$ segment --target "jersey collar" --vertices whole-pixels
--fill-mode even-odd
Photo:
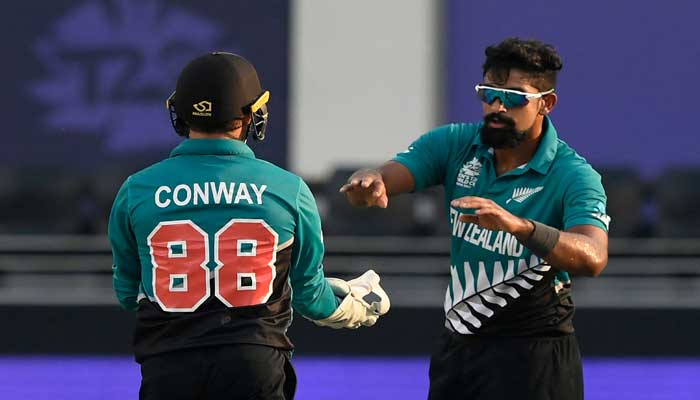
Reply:
[[[253,151],[242,141],[231,139],[186,139],[171,152],[170,157],[182,155],[211,155],[234,156],[241,156],[251,158],[255,158]]]
[[[558,135],[554,126],[550,118],[546,115],[543,124],[544,126],[543,137],[532,159],[526,164],[517,169],[522,173],[529,169],[532,169],[542,174],[546,174],[550,166],[556,155],[558,140]],[[478,153],[479,156],[493,157],[493,149],[484,145],[481,141],[480,135],[477,136],[473,146],[479,146]]]

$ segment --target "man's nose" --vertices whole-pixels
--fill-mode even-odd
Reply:
[[[503,104],[499,98],[497,98],[490,104],[488,104],[488,109],[489,113],[503,112],[507,111],[506,107]]]

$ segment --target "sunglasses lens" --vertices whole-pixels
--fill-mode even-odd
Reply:
[[[493,103],[498,96],[498,92],[494,91],[495,90],[481,88],[477,91],[477,95],[480,100],[485,103],[489,104]]]
[[[521,107],[528,103],[528,99],[524,95],[487,88],[482,88],[477,91],[477,95],[481,101],[491,105],[498,98],[505,108],[514,108]]]
[[[514,108],[521,107],[528,103],[528,99],[523,95],[518,94],[509,92],[504,92],[506,101],[505,100],[504,104],[506,108]]]

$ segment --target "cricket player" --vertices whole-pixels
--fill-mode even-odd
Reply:
[[[560,138],[549,116],[557,104],[556,77],[563,64],[554,47],[538,41],[510,38],[486,49],[483,78],[473,89],[482,105],[484,120],[479,123],[455,123],[439,127],[423,135],[392,160],[376,169],[356,171],[340,189],[354,206],[387,208],[389,196],[421,190],[436,185],[444,185],[447,202],[447,219],[451,225],[450,279],[444,301],[445,321],[444,330],[431,358],[429,400],[481,399],[583,399],[582,365],[572,322],[574,307],[571,295],[571,275],[598,276],[607,264],[609,218],[606,214],[606,196],[598,173]]]
[[[141,364],[140,399],[293,399],[297,380],[289,360],[293,346],[286,334],[294,309],[319,325],[342,329],[373,325],[389,308],[389,299],[379,285],[379,277],[371,270],[350,282],[324,277],[322,262],[324,251],[320,220],[313,196],[303,179],[270,163],[257,159],[245,141],[265,138],[270,92],[262,89],[255,69],[245,58],[229,53],[216,52],[193,59],[180,73],[175,91],[167,103],[176,133],[187,138],[166,159],[128,177],[116,196],[109,220],[109,237],[114,257],[113,285],[122,307],[136,312],[137,323],[133,341],[136,361]],[[381,299],[369,304],[362,299],[372,291]]]

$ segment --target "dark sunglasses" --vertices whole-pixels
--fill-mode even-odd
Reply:
[[[506,109],[522,107],[528,103],[530,99],[535,99],[554,92],[554,88],[544,92],[534,93],[530,93],[509,89],[496,88],[483,85],[476,85],[475,88],[478,98],[484,103],[491,104],[497,99],[499,99],[501,103]]]

